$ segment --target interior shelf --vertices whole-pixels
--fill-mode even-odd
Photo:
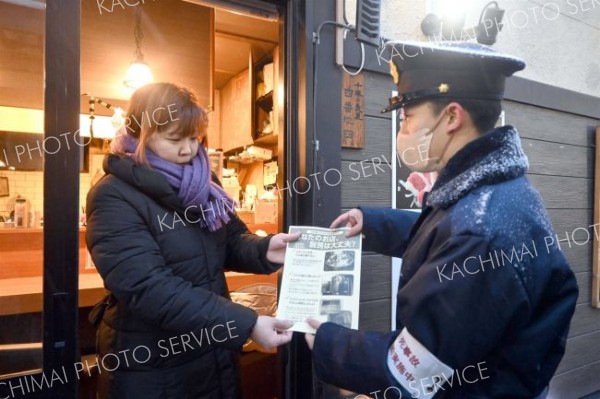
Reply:
[[[276,134],[270,133],[272,134],[267,134],[261,135],[254,140],[254,144],[265,146],[266,145],[277,145],[278,135]]]
[[[273,108],[273,92],[272,90],[260,97],[256,100],[257,105],[264,111],[267,113],[271,112]]]

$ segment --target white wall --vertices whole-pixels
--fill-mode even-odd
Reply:
[[[499,36],[494,48],[526,59],[528,67],[517,75],[529,79],[595,96],[600,98],[600,0],[499,0],[500,7],[506,10],[504,18],[505,26]],[[427,40],[420,30],[420,24],[423,18],[428,12],[437,10],[442,2],[467,7],[467,27],[475,25],[484,6],[489,0],[382,0],[382,34],[385,38],[395,40]],[[355,14],[356,0],[345,0],[348,19],[353,23]],[[375,58],[375,53],[371,50],[366,53]]]
[[[43,211],[43,171],[20,171],[0,170],[0,177],[8,177],[9,187],[9,196],[5,197],[0,197],[0,215],[8,217],[10,212],[14,210],[15,200],[18,195],[27,199],[35,211]],[[103,154],[90,154],[89,173],[80,173],[80,191],[79,202],[80,208],[85,207],[87,194],[91,186],[92,180],[103,174],[102,163],[104,156]],[[80,214],[83,215],[83,209]]]

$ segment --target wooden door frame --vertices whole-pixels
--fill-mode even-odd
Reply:
[[[79,226],[79,193],[80,189],[79,152],[61,148],[59,156],[47,156],[44,162],[44,249],[43,368],[45,374],[67,368],[68,381],[47,391],[45,397],[56,397],[74,399],[78,397],[78,380],[74,372],[74,365],[80,361],[78,331]],[[74,134],[79,131],[80,97],[80,82],[81,2],[70,0],[47,0],[46,5],[45,66],[44,125],[45,138],[58,137],[67,132]]]
[[[58,153],[44,157],[44,210],[43,291],[43,369],[30,372],[16,373],[13,377],[0,380],[4,388],[22,385],[25,396],[10,390],[10,397],[78,399],[78,382],[74,367],[79,360],[78,323],[79,220],[79,206],[80,152],[61,148]],[[44,64],[44,139],[54,138],[61,142],[61,134],[78,132],[80,107],[80,23],[81,5],[79,0],[47,0],[45,15]],[[31,385],[31,380],[46,381],[42,387],[37,389]],[[54,371],[62,378],[50,384]]]

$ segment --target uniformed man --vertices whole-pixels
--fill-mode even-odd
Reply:
[[[397,302],[396,329],[389,333],[355,331],[330,323],[309,322],[317,329],[316,335],[305,335],[312,350],[316,374],[323,382],[377,398],[529,398],[544,397],[550,380],[563,355],[570,321],[574,311],[578,290],[575,278],[558,245],[547,245],[554,234],[540,195],[527,180],[528,161],[522,149],[518,133],[513,126],[494,127],[500,114],[506,78],[525,67],[524,61],[473,43],[407,43],[391,42],[391,70],[399,92],[385,111],[396,110],[403,117],[397,136],[397,151],[404,164],[418,172],[439,171],[439,177],[427,196],[421,213],[391,209],[358,208],[340,215],[331,226],[351,226],[349,235],[364,234],[364,249],[403,259]]]

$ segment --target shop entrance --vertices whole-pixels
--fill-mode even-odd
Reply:
[[[6,33],[0,42],[15,50],[0,59],[0,70],[10,71],[0,89],[0,143],[9,154],[26,147],[27,158],[39,158],[37,163],[14,162],[13,156],[0,166],[0,185],[8,184],[8,196],[0,197],[2,272],[13,274],[0,277],[0,282],[10,288],[0,292],[0,321],[4,326],[0,335],[1,374],[0,397],[94,397],[95,331],[86,318],[93,305],[104,296],[103,281],[96,272],[85,246],[85,198],[89,189],[103,174],[101,164],[119,117],[117,108],[125,109],[132,90],[124,85],[128,68],[140,50],[156,81],[170,81],[192,89],[210,112],[210,123],[205,142],[211,157],[213,169],[228,193],[239,202],[237,212],[253,233],[268,234],[286,230],[298,215],[296,200],[278,192],[298,169],[297,120],[290,122],[286,116],[295,103],[288,78],[286,20],[289,12],[285,4],[256,1],[223,1],[123,2],[83,0],[79,9],[65,0],[46,4],[43,0],[0,1],[0,31]],[[284,397],[283,356],[250,351],[242,356],[242,376],[247,398]],[[227,277],[230,292],[256,283],[277,285],[278,275],[256,276],[230,272]],[[22,197],[27,201],[28,230],[14,227],[16,208]],[[27,139],[39,138],[41,151],[35,152]],[[49,145],[55,138],[61,140],[59,151]],[[35,389],[32,384],[46,379],[46,387]],[[84,368],[74,373],[78,363]]]

